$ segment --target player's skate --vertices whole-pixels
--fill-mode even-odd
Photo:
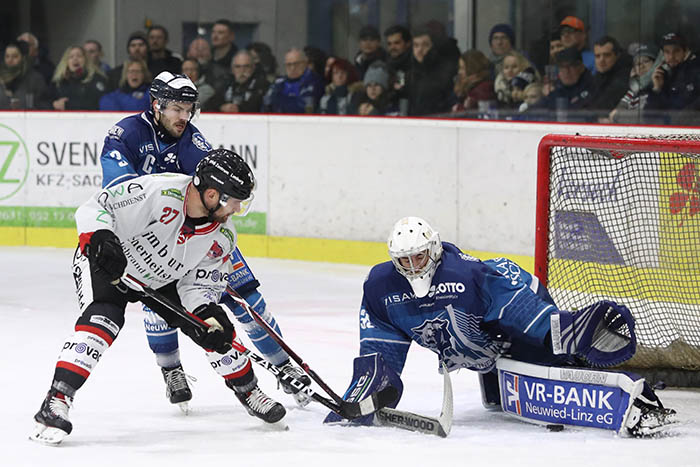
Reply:
[[[40,409],[34,417],[36,423],[34,430],[30,435],[30,439],[42,443],[49,445],[58,445],[72,430],[72,423],[69,421],[68,412],[72,404],[72,398],[52,388],[48,393],[42,404]]]
[[[649,437],[659,434],[664,431],[671,425],[677,423],[676,410],[664,408],[659,401],[658,406],[643,401],[638,398],[633,403],[627,424],[627,429],[630,435],[638,438]]]
[[[286,412],[285,408],[279,403],[270,398],[256,385],[253,389],[247,392],[241,392],[234,390],[237,397],[244,406],[250,415],[254,416],[268,423],[272,424],[280,421],[285,416]]]
[[[171,368],[161,368],[164,380],[166,384],[166,396],[172,404],[177,404],[184,414],[189,414],[189,407],[188,403],[192,398],[192,393],[189,387],[187,380],[189,378],[195,381],[195,378],[186,374],[183,370],[182,365]]]
[[[287,363],[279,367],[280,370],[300,381],[308,387],[311,383],[311,379],[299,368],[295,366],[289,361]],[[278,383],[287,394],[292,394],[297,404],[301,407],[306,406],[311,400],[309,396],[298,391],[290,385],[279,379],[278,378]]]

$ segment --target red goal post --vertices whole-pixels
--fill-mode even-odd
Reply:
[[[607,136],[547,135],[541,140],[538,151],[535,251],[535,274],[548,288],[558,306],[564,309],[577,309],[603,299],[611,299],[629,306],[637,322],[638,352],[627,366],[646,369],[643,373],[676,385],[700,385],[700,134],[657,136]]]

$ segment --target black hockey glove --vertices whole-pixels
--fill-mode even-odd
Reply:
[[[206,322],[210,327],[206,332],[193,328],[188,329],[188,326],[183,327],[183,331],[193,339],[197,344],[206,349],[210,349],[222,354],[231,350],[234,336],[234,327],[223,309],[213,302],[208,304],[199,306],[192,313]]]
[[[121,244],[117,236],[111,231],[105,229],[101,229],[93,233],[86,247],[85,251],[92,269],[94,273],[113,283],[119,279],[124,273],[127,263]]]

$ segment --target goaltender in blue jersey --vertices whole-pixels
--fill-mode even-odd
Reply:
[[[497,361],[504,356],[521,362],[547,366],[564,366],[568,365],[606,367],[617,365],[632,357],[636,348],[633,316],[626,307],[611,301],[602,301],[580,310],[571,312],[558,309],[547,290],[538,279],[505,257],[482,261],[462,252],[453,244],[441,241],[439,235],[424,219],[407,216],[396,223],[387,242],[391,260],[374,266],[365,281],[359,318],[360,334],[360,356],[356,359],[353,381],[344,397],[357,401],[388,384],[403,388],[400,378],[410,345],[414,342],[436,353],[440,363],[449,371],[465,368],[479,372],[484,405],[489,408],[500,407],[500,392],[496,369]],[[649,385],[645,383],[643,395],[646,400],[638,403],[647,419],[654,413],[660,416],[648,424],[664,425],[675,412],[663,408]],[[367,368],[378,368],[368,384],[368,375],[375,371]],[[645,434],[657,427],[645,426]],[[331,415],[325,421],[339,421]]]

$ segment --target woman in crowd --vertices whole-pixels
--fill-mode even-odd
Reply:
[[[504,56],[502,64],[502,70],[497,76],[494,83],[494,88],[500,107],[505,108],[517,108],[523,99],[523,91],[525,86],[535,81],[539,81],[539,76],[526,58],[519,53],[514,51],[510,51]]]
[[[6,48],[3,57],[3,61],[0,65],[0,109],[38,109],[47,107],[47,87],[42,76],[29,65],[27,57],[27,47],[25,42],[11,42]]]
[[[344,115],[349,113],[349,109],[352,96],[355,92],[362,89],[362,83],[358,83],[359,87],[355,84],[358,80],[358,74],[354,66],[347,60],[336,58],[331,65],[330,69],[326,75],[326,81],[331,82],[326,86],[324,96],[321,97],[319,104],[319,113],[324,114]]]
[[[651,77],[654,71],[663,61],[663,54],[659,54],[659,49],[652,44],[640,44],[637,48],[633,57],[633,66],[630,72],[629,89],[609,115],[610,122],[617,123],[634,123],[639,122],[641,117],[640,112],[646,107],[648,96],[652,89],[653,85]]]
[[[107,111],[141,111],[148,110],[150,104],[149,93],[149,87],[152,78],[147,65],[143,60],[137,60],[127,59],[124,63],[118,89],[103,96],[99,102],[99,109]]]
[[[453,101],[457,101],[452,107],[452,113],[464,112],[462,111],[477,109],[479,101],[492,101],[496,98],[493,86],[493,82],[490,78],[491,74],[491,64],[489,59],[479,50],[473,49],[462,54],[459,60],[458,72],[454,88],[454,94]]]
[[[398,109],[394,107],[387,91],[388,86],[389,76],[386,66],[383,62],[375,61],[366,71],[364,79],[364,90],[354,93],[351,103],[351,114],[368,116],[389,115],[398,115]]]
[[[69,46],[65,51],[55,70],[52,80],[50,92],[51,96],[51,108],[55,110],[99,110],[99,101],[106,89],[106,79],[102,72],[86,56],[84,49],[80,46]]]
[[[256,67],[256,72],[262,71],[270,83],[274,82],[277,76],[277,61],[271,50],[270,46],[262,42],[253,42],[246,47],[251,54]]]

